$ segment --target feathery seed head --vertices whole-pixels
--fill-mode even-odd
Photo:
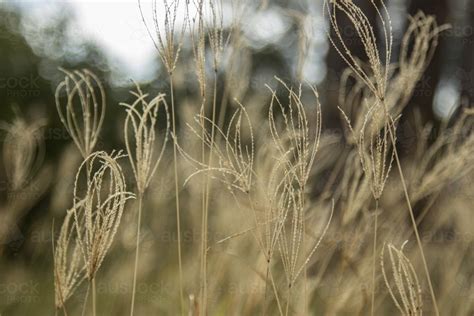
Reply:
[[[177,21],[178,16],[180,16],[180,0],[163,0],[162,4],[156,0],[153,0],[151,6],[153,25],[153,29],[151,29],[146,21],[141,3],[141,1],[139,0],[138,3],[141,16],[148,33],[159,53],[159,55],[168,73],[171,74],[175,70],[183,43],[185,33],[188,22],[188,12],[184,16],[184,21]],[[162,7],[164,11],[164,24],[159,17],[159,11]],[[186,10],[188,5],[188,0],[186,0]]]
[[[422,295],[421,288],[415,269],[410,261],[403,252],[403,249],[407,242],[407,241],[398,249],[392,244],[384,245],[381,255],[381,264],[384,280],[392,299],[400,313],[405,316],[422,315]],[[394,286],[388,280],[388,274],[384,262],[385,249],[388,249],[388,252],[390,261]]]
[[[104,259],[111,245],[120,223],[121,217],[127,200],[134,198],[134,195],[126,191],[126,181],[117,159],[125,157],[120,152],[109,154],[101,151],[91,154],[81,165],[76,176],[74,191],[74,220],[77,233],[77,239],[80,246],[86,267],[87,277],[90,280],[94,278]]]
[[[334,37],[329,34],[329,39],[339,55],[359,78],[363,81],[376,97],[382,100],[386,92],[389,74],[389,65],[391,60],[393,40],[391,20],[386,6],[383,0],[380,1],[381,8],[378,7],[374,0],[370,1],[382,26],[383,32],[383,40],[384,54],[380,53],[375,32],[368,17],[358,5],[348,0],[324,0],[324,11],[328,16],[330,25],[334,32]],[[342,34],[341,28],[338,21],[339,13],[346,17],[354,28],[355,32],[363,47],[368,61],[370,72],[351,52]]]
[[[142,195],[149,185],[152,178],[163,156],[170,132],[170,120],[168,108],[164,94],[160,94],[151,100],[147,101],[148,94],[144,94],[137,84],[137,91],[132,93],[137,99],[131,104],[121,103],[126,109],[127,115],[124,128],[126,149],[132,167],[139,193]],[[165,113],[165,133],[163,141],[159,144],[156,131],[159,120],[158,115],[161,107]]]
[[[355,139],[362,168],[369,181],[374,199],[379,200],[382,194],[391,169],[394,158],[394,149],[391,144],[390,133],[390,129],[396,130],[396,122],[388,115],[384,111],[381,104],[377,102],[370,107],[366,114],[360,130],[354,130],[348,117],[339,106],[339,109]]]
[[[267,243],[270,255],[274,246],[278,246],[287,282],[289,287],[293,285],[317,249],[329,226],[330,219],[322,234],[315,244],[307,249],[304,245],[305,224],[307,207],[306,202],[306,184],[311,174],[311,170],[318,150],[321,134],[321,113],[318,93],[311,85],[310,88],[316,103],[314,129],[314,136],[310,130],[308,119],[302,97],[302,84],[295,90],[278,78],[276,78],[289,96],[286,104],[277,95],[276,91],[268,86],[272,94],[268,116],[270,132],[275,150],[278,154],[270,181],[274,191],[270,197],[271,203],[267,217],[271,223],[276,218],[276,225],[267,232]]]
[[[230,121],[226,130],[221,129],[217,124],[202,114],[196,115],[195,120],[198,130],[189,124],[188,126],[194,135],[203,142],[206,147],[212,150],[216,163],[211,165],[201,162],[187,154],[180,146],[178,148],[181,154],[189,161],[193,163],[196,169],[185,181],[186,184],[193,177],[204,172],[209,172],[212,178],[216,179],[223,183],[231,191],[235,189],[245,193],[249,192],[253,183],[254,168],[255,144],[251,120],[244,106],[237,101],[238,107],[232,116]],[[209,126],[214,128],[219,137],[212,138],[209,130]],[[243,139],[244,129],[248,131],[249,140]]]
[[[220,64],[225,42],[224,38],[223,15],[222,0],[207,0],[207,9],[209,10],[210,22],[208,26],[208,37],[209,43],[213,58],[213,67],[215,72],[217,72]]]
[[[63,308],[66,302],[74,293],[77,288],[85,278],[85,267],[81,250],[77,238],[77,232],[74,221],[75,211],[73,208],[68,211],[61,227],[59,235],[55,247],[53,243],[54,264],[55,305],[57,309]]]
[[[88,157],[92,153],[97,142],[99,134],[104,120],[106,107],[106,99],[104,87],[96,75],[87,69],[71,71],[60,69],[66,75],[64,80],[57,87],[55,96],[57,110],[61,121],[72,138],[84,158]],[[66,99],[65,103],[62,103],[61,97],[65,95]]]
[[[321,108],[317,91],[311,85],[310,87],[315,99],[315,108],[314,135],[311,135],[310,127],[304,104],[302,98],[302,86],[300,85],[296,91],[281,80],[281,79],[276,78],[288,94],[288,104],[285,106],[277,95],[277,92],[268,86],[272,94],[268,115],[268,119],[270,126],[270,133],[275,146],[278,150],[281,156],[285,161],[282,166],[289,173],[293,174],[294,180],[296,180],[300,188],[304,188],[309,177],[314,160],[319,147],[321,132]],[[277,124],[278,117],[278,113],[281,117],[281,124]]]
[[[25,187],[34,176],[43,162],[44,156],[44,149],[43,138],[41,130],[45,123],[41,121],[29,124],[21,117],[18,114],[12,123],[0,122],[0,129],[5,131],[6,133],[3,145],[3,160],[7,177],[10,183],[11,189],[15,191]]]

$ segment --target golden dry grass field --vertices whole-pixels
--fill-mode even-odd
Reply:
[[[0,40],[2,105],[1,115],[0,266],[0,315],[474,315],[474,208],[474,147],[472,95],[472,5],[462,0],[452,15],[394,10],[405,1],[366,0],[282,1],[167,0],[132,2],[144,41],[153,44],[158,73],[152,80],[130,80],[126,73],[116,85],[98,44],[83,43],[75,54],[67,42],[69,14],[35,38],[22,17],[32,4],[26,3],[19,9],[5,3]],[[120,46],[130,50],[138,49],[124,42]],[[103,17],[108,24],[124,22]]]

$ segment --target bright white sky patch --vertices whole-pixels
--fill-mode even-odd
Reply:
[[[281,40],[281,39],[289,27],[289,23],[279,11],[275,9],[268,9],[264,11],[259,11],[254,14],[249,16],[244,22],[244,28],[245,34],[251,41],[254,47],[261,48],[268,44],[274,44]]]
[[[68,31],[73,43],[81,43],[81,39],[94,42],[105,54],[108,59],[112,73],[112,83],[120,84],[132,78],[138,81],[149,81],[157,74],[159,65],[158,53],[143,22],[137,0],[119,0],[83,1],[79,0],[59,1],[37,0],[39,1],[31,1],[9,2],[13,5],[20,7],[24,13],[28,21],[26,22],[30,37],[29,41],[35,41],[35,35],[34,28],[46,24],[50,17],[57,16],[64,7],[70,7],[74,18],[71,25],[72,30]],[[142,0],[141,3],[144,15],[152,34],[156,38],[152,21],[152,2],[148,0]],[[181,27],[185,11],[184,6],[185,0],[181,0],[176,23],[176,27]],[[162,0],[157,0],[157,16],[160,21],[164,21],[164,5]]]
[[[435,115],[440,119],[445,120],[450,118],[453,113],[459,105],[460,91],[459,87],[459,83],[455,80],[446,80],[443,84],[439,84],[435,92],[433,108]]]
[[[136,1],[126,2],[113,2],[109,1],[97,2],[81,2],[76,0],[72,2],[77,20],[77,27],[82,30],[83,35],[93,40],[101,47],[102,47],[113,65],[118,68],[123,67],[120,72],[128,75],[137,80],[145,80],[153,77],[153,72],[156,71],[155,59],[157,52],[142,22]]]
[[[157,59],[157,51],[152,40],[147,32],[139,10],[137,1],[115,1],[111,0],[98,2],[74,0],[70,2],[75,11],[77,27],[83,31],[84,36],[93,40],[103,49],[109,59],[112,69],[124,76],[130,76],[122,80],[127,80],[131,78],[138,81],[144,81],[152,79],[158,70]],[[144,7],[145,14],[151,14],[150,10],[151,6],[150,2],[141,2]],[[115,81],[121,81],[114,77]]]

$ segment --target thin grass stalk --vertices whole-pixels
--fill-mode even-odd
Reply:
[[[286,306],[286,310],[285,315],[288,316],[290,303],[291,299],[292,291],[292,284],[290,283],[288,288],[288,292]]]
[[[376,264],[377,242],[377,233],[378,215],[378,211],[379,201],[377,198],[375,201],[375,209],[374,228],[373,249],[372,276],[372,286],[371,307],[371,315],[373,316],[374,314],[375,291],[376,289]]]
[[[69,316],[68,315],[65,303],[63,304],[62,305],[63,312],[65,316]],[[58,310],[59,309],[56,309],[56,313]]]
[[[91,280],[92,286],[92,315],[95,316],[97,315],[97,305],[96,301],[97,299],[96,294],[97,296],[96,285],[96,278],[94,278]]]
[[[279,312],[281,316],[283,316],[283,312],[280,300],[278,294],[278,293],[274,280],[273,274],[271,270],[270,271],[270,278],[275,295]]]
[[[268,286],[268,282],[270,270],[270,264],[269,259],[266,259],[266,263],[267,263],[266,267],[265,282],[264,298],[263,315],[264,316],[266,315],[267,305],[267,300]]]
[[[218,71],[223,48],[223,19],[222,2],[210,0],[209,5],[211,19],[210,26],[210,30],[207,35],[209,42],[210,49],[212,54],[214,77],[212,107],[211,124],[211,134],[210,141],[212,145],[215,139],[216,121],[217,93],[217,83]],[[206,178],[203,226],[204,235],[203,246],[203,263],[202,278],[203,286],[201,304],[201,315],[207,315],[207,260],[208,226],[209,202],[211,176],[209,173]],[[212,167],[213,150],[215,146],[211,146],[208,159],[208,165]],[[200,12],[200,18],[203,18],[201,10]]]
[[[206,281],[205,269],[206,261],[205,261],[207,249],[206,239],[207,239],[205,228],[206,208],[206,192],[207,178],[206,174],[203,174],[202,181],[201,203],[202,214],[201,215],[201,242],[200,265],[200,278],[201,276],[200,285],[200,302],[201,300],[200,309],[201,314],[203,309],[202,302],[204,289],[204,285]],[[205,131],[203,128],[202,132],[201,143],[201,159],[204,164],[206,159],[205,154]],[[205,100],[203,98],[203,102],[201,107],[201,111],[204,111]],[[201,124],[204,124],[204,115],[200,116]]]
[[[303,275],[303,305],[304,303],[303,315],[308,315],[307,312],[308,305],[307,294],[307,265],[304,266]],[[302,218],[302,249],[305,249],[305,223],[304,216],[305,204],[305,200],[303,197],[302,204],[302,213],[303,211]],[[306,189],[306,183],[303,183],[302,188],[303,195]]]
[[[281,310],[281,305],[276,287],[274,283],[273,275],[271,269],[271,251],[270,249],[266,255],[267,257],[266,261],[267,265],[266,270],[265,287],[264,306],[263,315],[267,314],[266,313],[267,303],[268,285],[268,281],[269,277],[272,284],[272,288],[277,302],[280,313],[280,315],[283,315],[282,308]]]
[[[206,101],[206,88],[205,65],[205,38],[203,12],[204,8],[204,0],[200,0],[195,3],[197,11],[196,19],[189,19],[192,41],[193,42],[192,49],[196,65],[196,74],[198,79],[200,92],[201,102],[200,110],[201,114],[199,118],[201,126],[204,126],[204,112]],[[201,191],[201,229],[200,234],[201,238],[200,247],[200,269],[199,274],[200,278],[199,285],[199,313],[202,314],[203,309],[204,283],[206,282],[205,269],[206,264],[205,259],[207,250],[205,226],[206,193],[206,175],[203,173],[201,187],[203,188]],[[201,129],[201,154],[200,161],[204,164],[206,160],[205,149],[205,130]],[[194,25],[191,27],[191,21],[194,21]]]
[[[178,258],[179,280],[180,301],[181,313],[184,316],[184,308],[183,287],[182,266],[181,243],[181,227],[180,212],[179,189],[179,180],[178,171],[177,144],[175,140],[173,143],[173,157],[174,161],[173,163],[174,167],[175,189],[176,217],[177,232],[178,246]],[[170,91],[171,99],[171,106],[172,128],[173,135],[176,135],[176,113],[174,95],[174,87],[173,72],[169,72]]]
[[[203,266],[203,293],[201,301],[202,305],[202,315],[206,315],[207,311],[207,265],[208,223],[209,204],[210,184],[210,178],[209,174],[206,178],[205,193],[205,199],[204,220],[204,236],[203,247],[204,251]],[[217,67],[214,71],[213,97],[212,106],[211,122],[215,123],[216,119],[217,90]],[[215,147],[211,145],[208,160],[208,165],[212,167],[213,148]],[[215,124],[211,124],[211,144],[214,143],[215,135]]]
[[[143,194],[139,192],[138,197],[138,212],[137,219],[136,242],[135,257],[133,278],[132,295],[131,308],[130,315],[132,316],[134,313],[135,301],[136,291],[137,275],[139,260],[139,252],[140,240],[141,226],[142,208]]]
[[[83,303],[81,316],[85,316],[86,314],[86,312],[87,302],[89,298],[90,286],[90,282],[88,282],[86,293],[84,299],[84,303]]]

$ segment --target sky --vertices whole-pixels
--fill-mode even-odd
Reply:
[[[88,1],[72,0],[71,3],[77,18],[76,22],[83,31],[85,36],[96,41],[99,46],[103,47],[110,60],[120,63],[124,68],[124,73],[128,73],[132,76],[139,80],[146,79],[153,76],[152,72],[157,70],[154,60],[156,56],[156,50],[150,37],[147,32],[138,8],[137,1],[104,1],[96,2]]]
[[[140,82],[150,81],[155,78],[160,66],[155,46],[147,30],[139,10],[138,0],[75,0],[61,1],[43,0],[13,1],[5,0],[23,9],[26,18],[23,22],[23,33],[37,54],[45,56],[63,55],[72,58],[81,53],[81,45],[85,40],[94,42],[106,55],[111,72],[111,83],[117,85],[128,84],[130,79]],[[243,29],[251,44],[257,49],[266,44],[279,41],[287,28],[284,16],[271,7],[265,11],[260,11],[244,17]],[[309,30],[316,31],[312,36],[313,41],[308,61],[304,68],[306,80],[316,84],[324,79],[326,72],[325,57],[329,46],[325,37],[324,23],[319,16],[319,0],[314,0],[311,15]],[[61,15],[61,11],[66,9],[73,15],[72,26],[67,32],[71,42],[63,45],[62,50],[51,44],[39,30],[54,18]],[[449,117],[459,95],[459,88],[453,80],[445,79],[435,92],[434,111],[438,117]],[[396,24],[396,21],[404,21],[406,6],[406,0],[392,0],[387,2],[394,22],[394,31],[404,26]],[[151,16],[153,11],[151,0],[140,0],[146,21],[150,29],[154,29]],[[163,0],[156,0],[158,20],[164,21]],[[180,0],[180,14],[177,19],[178,28],[185,14],[184,0]],[[152,33],[156,42],[156,33]],[[462,2],[467,0],[456,0]]]
[[[23,33],[27,34],[27,39],[39,52],[43,50],[44,54],[52,55],[59,52],[48,51],[48,47],[43,47],[44,43],[39,43],[37,30],[44,26],[52,19],[60,15],[62,10],[66,9],[73,14],[72,27],[67,31],[69,38],[79,46],[83,40],[92,41],[103,51],[108,59],[111,69],[116,84],[120,84],[119,76],[124,75],[123,82],[130,80],[143,81],[151,80],[158,70],[159,64],[157,58],[157,51],[143,21],[138,4],[138,0],[111,0],[89,1],[74,0],[62,1],[37,0],[35,1],[15,1],[14,5],[19,6],[25,14],[26,19],[23,23]],[[146,21],[151,29],[153,29],[151,14],[152,4],[150,0],[140,0]],[[159,19],[163,16],[162,1],[158,0],[157,14]],[[75,52],[69,51],[68,55],[73,56]],[[71,45],[69,49],[73,50],[75,45]],[[184,8],[180,8],[180,12],[184,13]]]
[[[45,45],[44,36],[38,35],[38,29],[52,19],[60,15],[66,7],[72,14],[73,28],[67,32],[72,41],[63,49],[67,50],[64,55],[70,58],[76,54],[80,54],[81,39],[86,39],[95,43],[107,56],[112,74],[111,82],[117,85],[128,83],[130,78],[136,81],[145,81],[152,80],[156,74],[160,65],[157,58],[157,51],[145,25],[139,9],[138,0],[107,0],[93,1],[75,0],[63,1],[38,0],[34,1],[15,1],[22,9],[26,17],[23,28],[23,32],[32,47],[38,46],[35,52],[44,56],[53,56],[61,53],[52,45]],[[251,45],[257,50],[268,44],[279,42],[289,26],[283,14],[270,6],[267,10],[244,16],[243,29]],[[316,9],[317,14],[312,14],[311,22],[315,22],[317,26],[309,26],[309,29],[321,31],[319,36],[312,36],[315,40],[309,60],[305,67],[306,79],[311,82],[319,82],[323,80],[326,72],[324,58],[327,51],[327,42],[324,35],[323,25],[318,17],[319,13]],[[151,0],[141,0],[141,5],[146,23],[151,30],[155,41],[157,37],[153,27],[152,14],[153,10]],[[178,29],[185,15],[185,0],[180,0],[180,5],[177,25]],[[156,12],[160,21],[164,20],[163,0],[158,0]],[[229,8],[224,6],[224,21],[230,21]]]

